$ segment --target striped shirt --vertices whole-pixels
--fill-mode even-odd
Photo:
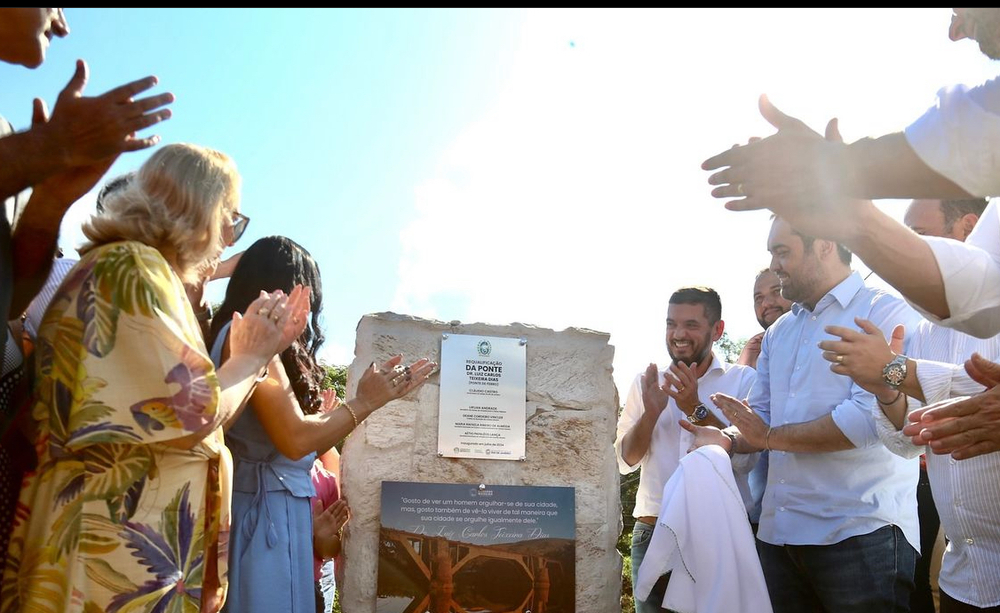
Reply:
[[[875,404],[872,409],[880,439],[891,451],[903,457],[914,457],[926,451],[927,470],[940,520],[949,542],[944,555],[939,580],[940,588],[954,599],[982,608],[1000,605],[1000,452],[957,461],[949,455],[936,455],[924,446],[916,446],[889,421]],[[924,321],[910,340],[909,354],[917,363],[916,376],[928,404],[953,397],[980,393],[984,388],[968,377],[962,364],[974,351],[992,359],[1000,355],[1000,336],[982,340]],[[919,402],[910,399],[909,411],[921,406]]]

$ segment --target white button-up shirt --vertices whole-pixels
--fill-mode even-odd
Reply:
[[[940,520],[949,541],[942,564],[939,580],[940,587],[952,598],[982,608],[1000,606],[1000,453],[992,453],[957,462],[948,455],[935,455],[924,446],[916,446],[891,423],[880,408],[872,406],[880,438],[892,452],[911,459],[926,451],[927,470]],[[988,358],[1000,357],[1000,336],[982,340],[924,321],[909,342],[909,356],[917,360],[916,376],[928,404],[952,397],[980,393],[984,388],[967,376],[962,363],[975,351]],[[908,411],[921,406],[919,402],[911,399]]]
[[[964,243],[952,239],[933,237],[925,237],[933,252],[943,279],[949,311],[949,318],[943,320],[914,305],[920,311],[931,321],[982,338],[988,338],[1000,332],[1000,213],[995,199],[987,207],[976,226]]]
[[[622,439],[639,421],[643,413],[640,372],[631,386],[618,422],[615,449],[621,474],[630,474],[641,467],[640,479],[633,514],[636,518],[644,516],[659,516],[663,487],[676,470],[681,459],[693,442],[692,435],[681,428],[677,422],[686,416],[671,397],[655,424],[648,451],[635,466],[628,465],[622,457]],[[712,351],[712,363],[704,375],[698,379],[698,397],[716,418],[728,425],[729,421],[709,398],[712,394],[722,393],[741,399],[746,398],[754,379],[754,369],[747,366],[729,364],[722,361]],[[745,502],[750,499],[746,473],[735,475]],[[665,380],[661,369],[659,379],[661,386]],[[753,465],[746,465],[746,471]]]
[[[934,170],[975,196],[1000,196],[1000,95],[1000,77],[971,88],[960,85],[939,90],[937,104],[904,130],[907,142],[921,160]],[[964,244],[950,239],[928,237],[945,284],[950,317],[943,321],[917,307],[930,320],[982,338],[988,338],[1000,332],[1000,229],[995,205],[991,203],[973,232]]]
[[[910,146],[925,164],[961,187],[972,195],[984,197],[1000,196],[1000,157],[995,154],[1000,145],[1000,78],[994,78],[973,88],[957,85],[939,90],[937,103],[905,129],[905,136]]]
[[[888,524],[898,525],[911,545],[920,551],[915,495],[919,469],[917,459],[906,460],[889,452],[879,441],[871,411],[873,396],[844,376],[833,373],[817,345],[820,341],[835,339],[824,331],[824,326],[835,325],[856,328],[855,316],[871,320],[888,336],[895,325],[901,323],[914,330],[920,318],[901,298],[867,287],[856,271],[825,295],[812,312],[797,303],[765,332],[757,365],[757,378],[749,397],[750,406],[773,427],[806,422],[831,414],[836,425],[854,445],[855,449],[818,453],[770,452],[768,482],[764,492],[758,538],[774,545],[827,545],[869,533]]]

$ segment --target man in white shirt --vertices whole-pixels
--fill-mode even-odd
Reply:
[[[1000,81],[999,77],[973,88],[958,86],[940,90],[938,103],[903,131],[846,145],[841,143],[835,119],[828,124],[825,139],[798,120],[782,113],[763,96],[760,103],[762,115],[779,130],[775,135],[719,154],[702,163],[705,170],[721,169],[709,178],[714,197],[739,198],[726,204],[732,210],[770,209],[804,232],[843,243],[900,292],[930,320],[984,338],[1000,332],[1000,230],[991,206],[984,217],[993,221],[985,232],[973,233],[965,246],[941,239],[922,240],[863,198],[956,198],[1000,195]],[[1000,450],[1000,394],[1000,390],[970,398],[965,404],[936,407],[912,415],[921,420],[904,430],[918,442],[937,442],[930,447],[936,453],[951,453],[957,460]],[[980,50],[991,59],[1000,59],[1000,8],[955,8],[949,33],[951,40],[971,39],[979,43]]]
[[[769,469],[758,533],[758,550],[775,613],[821,610],[843,613],[875,613],[908,610],[918,538],[915,493],[918,465],[889,453],[878,439],[871,413],[872,395],[848,379],[831,373],[816,344],[827,338],[826,325],[851,325],[857,316],[873,320],[881,329],[890,330],[897,324],[915,325],[919,317],[900,298],[865,286],[859,274],[850,269],[850,253],[835,243],[797,234],[786,221],[776,218],[768,238],[771,266],[781,281],[783,296],[795,302],[791,310],[766,331],[757,365],[757,377],[747,404],[718,393],[712,399],[737,428],[728,438],[708,428],[685,428],[699,433],[699,444],[713,442],[739,454],[765,449],[770,451]]]
[[[724,330],[724,322],[721,317],[721,302],[717,292],[704,286],[678,289],[669,299],[666,326],[666,347],[673,363],[661,372],[654,363],[637,377],[630,389],[618,423],[615,447],[621,474],[629,474],[641,468],[640,478],[633,515],[636,519],[632,543],[632,577],[634,585],[660,510],[663,488],[690,447],[692,436],[680,428],[677,421],[686,419],[694,423],[724,427],[729,422],[711,402],[710,395],[721,392],[739,398],[745,398],[753,382],[754,370],[748,367],[728,364],[720,360],[712,350],[713,343],[719,340]],[[645,600],[636,599],[636,613],[659,613],[669,576],[663,576]],[[749,496],[745,474],[739,479],[745,502]]]
[[[945,401],[953,397],[982,392],[983,385],[971,379],[960,364],[973,354],[1000,356],[1000,337],[978,339],[924,320],[910,337],[907,358],[902,349],[903,330],[894,330],[890,346],[880,332],[865,321],[858,322],[863,329],[833,327],[829,331],[841,340],[821,343],[825,358],[834,363],[831,369],[847,376],[875,395],[878,404],[872,408],[880,438],[888,449],[902,457],[916,457],[927,449],[924,445],[916,445],[901,430],[906,414],[924,403]],[[941,613],[958,613],[966,611],[1000,611],[1000,479],[1000,453],[994,452],[959,462],[948,456],[927,454],[927,470],[941,524],[949,541],[939,575]]]
[[[907,409],[965,394],[978,394],[984,387],[970,378],[961,365],[974,353],[985,356],[1000,356],[1000,336],[980,340],[924,320],[915,331],[906,331],[909,338],[908,358],[901,355],[903,330],[894,330],[892,345],[866,322],[862,330],[833,328],[829,331],[842,339],[819,344],[835,372],[849,376],[876,396],[877,406],[873,411],[880,437],[886,447],[901,457],[913,457],[924,452],[925,445],[916,445],[900,431]],[[927,471],[922,470],[918,498],[923,555],[915,577],[918,592],[926,581],[939,515],[950,542],[940,572],[941,613],[1000,610],[1000,481],[994,477],[1000,473],[1000,453],[989,453],[964,462],[931,453],[927,458]],[[903,221],[918,234],[964,240],[987,205],[985,199],[960,201],[921,200],[912,202]],[[920,601],[910,603],[912,612],[935,612],[928,588]],[[934,498],[926,500],[920,497],[927,480],[927,494],[933,486]],[[924,512],[928,501],[935,513]]]

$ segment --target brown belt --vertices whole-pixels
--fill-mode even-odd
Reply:
[[[655,526],[657,518],[656,516],[643,516],[636,518],[636,521],[642,523],[653,526]]]

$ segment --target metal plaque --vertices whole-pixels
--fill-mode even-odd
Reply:
[[[492,337],[470,335],[444,334],[442,338],[440,385],[438,455],[446,457],[525,460],[526,380],[526,340],[518,338]]]

